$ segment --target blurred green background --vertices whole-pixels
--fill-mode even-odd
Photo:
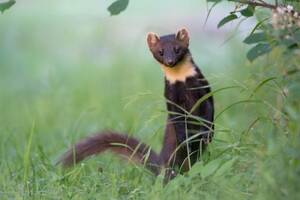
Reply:
[[[299,192],[299,153],[294,149],[284,149],[289,141],[293,141],[298,148],[299,136],[293,135],[287,138],[284,132],[274,131],[274,117],[283,115],[277,108],[281,87],[271,81],[263,82],[276,75],[276,71],[269,68],[277,54],[252,64],[246,60],[246,46],[240,42],[244,30],[251,30],[253,22],[248,20],[239,30],[240,34],[234,34],[230,30],[234,27],[231,23],[219,31],[216,24],[225,14],[228,8],[222,4],[213,11],[206,24],[207,6],[204,1],[192,0],[188,1],[131,1],[126,11],[119,15],[111,17],[106,9],[113,1],[94,0],[84,1],[49,1],[26,0],[17,2],[13,7],[0,16],[0,170],[0,199],[253,199],[282,198],[297,199]],[[215,94],[216,109],[217,113],[215,138],[203,160],[194,166],[191,172],[177,178],[165,187],[162,186],[162,176],[156,179],[141,167],[125,163],[109,153],[86,161],[71,170],[63,171],[54,162],[68,147],[81,138],[104,129],[111,129],[131,134],[154,147],[158,152],[160,148],[166,115],[163,94],[163,75],[160,68],[148,50],[145,39],[147,32],[152,31],[161,34],[173,33],[182,27],[188,27],[191,38],[191,49],[194,59],[210,82],[214,91],[224,88]],[[297,160],[290,160],[290,155],[295,156]]]

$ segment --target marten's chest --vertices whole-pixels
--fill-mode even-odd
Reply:
[[[166,83],[165,94],[166,99],[168,100],[170,104],[173,104],[172,108],[173,107],[179,107],[183,108],[187,111],[191,111],[190,110],[199,99],[200,98],[207,93],[200,87],[203,87],[199,80],[195,77],[189,77],[185,82],[179,81],[176,82],[172,84]]]

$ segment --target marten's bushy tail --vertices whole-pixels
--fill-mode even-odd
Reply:
[[[108,150],[116,154],[117,155],[125,157],[129,160],[139,164],[145,165],[147,169],[148,169],[156,175],[160,174],[160,159],[158,154],[153,151],[150,147],[136,139],[127,135],[110,132],[102,132],[102,133],[92,136],[81,141],[67,151],[61,158],[58,162],[62,164],[65,168],[79,162],[88,157],[94,155],[102,153]]]

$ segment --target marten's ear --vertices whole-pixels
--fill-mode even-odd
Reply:
[[[183,28],[181,29],[177,32],[176,37],[177,40],[183,42],[187,47],[189,44],[189,35],[187,29]]]
[[[152,48],[153,47],[158,43],[160,39],[158,35],[152,32],[150,32],[149,34],[148,32],[147,39],[147,40],[149,48]]]

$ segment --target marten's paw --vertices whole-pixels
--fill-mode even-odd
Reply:
[[[212,139],[213,136],[211,132],[203,134],[201,139],[203,143],[207,145],[207,144],[211,143]]]

